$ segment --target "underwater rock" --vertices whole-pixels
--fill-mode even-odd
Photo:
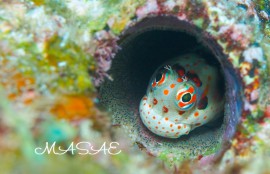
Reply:
[[[150,0],[137,9],[135,16],[122,32],[116,39],[120,48],[109,61],[112,61],[111,68],[108,72],[114,81],[105,81],[100,87],[101,102],[112,114],[114,124],[122,125],[133,140],[143,145],[149,153],[166,159],[166,161],[181,161],[185,159],[196,159],[201,156],[200,160],[205,160],[209,157],[208,163],[219,157],[227,149],[231,147],[231,141],[236,134],[239,123],[246,126],[243,122],[247,117],[260,117],[262,108],[258,103],[258,91],[261,85],[260,77],[266,72],[266,67],[262,65],[265,61],[262,38],[263,34],[260,30],[260,22],[255,9],[253,9],[251,1],[247,8],[243,8],[239,2],[215,1],[160,1]],[[165,62],[173,58],[189,53],[198,54],[215,67],[221,71],[220,79],[223,85],[225,102],[223,115],[208,127],[204,125],[195,129],[189,134],[174,140],[160,137],[148,130],[140,120],[139,105],[141,98],[145,93],[149,79],[155,70]],[[171,158],[169,154],[175,154]]]
[[[90,170],[96,173],[126,173],[126,168],[135,168],[135,173],[164,173],[163,161],[171,166],[176,173],[184,172],[193,173],[236,173],[246,171],[260,174],[268,170],[269,163],[270,87],[269,71],[270,61],[270,42],[269,1],[265,0],[140,0],[96,1],[56,1],[32,0],[22,1],[10,0],[0,2],[0,52],[1,80],[0,149],[3,159],[0,163],[4,173],[12,173],[23,170],[33,174],[32,168],[45,173],[86,173]],[[175,139],[162,137],[150,131],[142,122],[139,111],[140,102],[147,89],[152,75],[163,63],[187,54],[193,54],[204,59],[207,64],[219,70],[220,94],[223,94],[224,108],[217,119],[194,129],[188,134]],[[109,141],[116,137],[128,150],[119,156],[88,158],[77,156],[62,156],[58,158],[51,156],[34,157],[32,151],[38,142],[46,141],[51,135],[68,144],[65,134],[74,129],[73,141]],[[106,107],[108,113],[101,116],[96,106],[102,104]],[[198,108],[204,108],[209,100],[205,98],[198,104]],[[61,129],[61,119],[65,119],[65,129]],[[110,119],[102,119],[111,115],[113,125],[108,124]],[[132,143],[142,149],[130,148]],[[35,164],[41,162],[43,167]],[[200,87],[200,81],[195,80]],[[186,100],[192,96],[185,96]],[[100,103],[96,96],[100,97]],[[167,107],[162,110],[168,111]]]
[[[226,57],[223,53],[219,45],[210,36],[205,34],[195,26],[191,24],[173,17],[153,17],[143,20],[126,31],[123,39],[119,41],[121,49],[116,55],[112,63],[112,66],[109,72],[114,81],[107,80],[100,86],[101,103],[108,108],[112,115],[113,124],[122,125],[127,130],[134,141],[139,142],[145,146],[149,153],[158,156],[171,153],[178,157],[179,162],[184,158],[193,159],[202,154],[208,154],[219,153],[221,150],[221,146],[225,145],[229,142],[235,131],[240,118],[241,104],[241,90],[240,78],[234,70],[231,64],[225,61]],[[220,84],[220,95],[224,96],[225,104],[220,110],[224,110],[214,124],[201,126],[191,132],[187,135],[183,136],[178,139],[170,139],[161,137],[154,134],[145,127],[140,118],[139,109],[140,100],[144,95],[153,72],[166,62],[171,60],[176,57],[184,55],[188,53],[196,54],[204,59],[201,63],[204,61],[221,72],[217,74]],[[204,43],[197,41],[198,36]],[[200,82],[196,80],[196,84],[200,86]],[[216,50],[213,54],[211,50]]]

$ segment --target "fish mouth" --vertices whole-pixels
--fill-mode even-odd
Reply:
[[[144,19],[127,29],[120,37],[118,44],[121,48],[116,55],[113,61],[109,73],[114,80],[112,81],[107,80],[101,85],[100,89],[101,103],[112,112],[113,124],[124,125],[126,131],[137,141],[144,145],[151,154],[156,155],[165,152],[175,153],[189,159],[193,159],[201,154],[205,154],[218,156],[226,149],[230,146],[230,141],[234,134],[239,121],[242,110],[242,86],[240,78],[238,74],[228,60],[228,56],[223,53],[221,48],[215,39],[210,34],[205,32],[194,25],[186,21],[181,21],[175,17],[167,16],[158,16],[154,17],[149,17]],[[144,95],[147,88],[150,77],[155,70],[166,61],[182,54],[193,53],[204,55],[206,62],[217,67],[221,70],[219,75],[220,79],[221,96],[225,98],[224,110],[220,113],[222,116],[209,125],[202,126],[179,138],[175,139],[164,138],[154,134],[146,128],[140,118],[139,111],[140,100]]]

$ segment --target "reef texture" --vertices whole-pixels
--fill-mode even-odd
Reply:
[[[219,1],[211,0],[117,0],[110,1],[102,0],[71,0],[67,1],[47,0],[40,0],[8,1],[0,0],[0,81],[1,85],[0,92],[1,99],[0,104],[0,148],[1,156],[0,163],[1,173],[34,173],[42,167],[44,173],[58,173],[62,172],[71,173],[110,173],[126,173],[127,170],[136,173],[163,173],[173,169],[176,173],[185,172],[240,173],[251,172],[258,173],[269,172],[270,98],[269,91],[270,41],[269,2],[265,0],[250,1],[246,0]],[[97,87],[106,79],[112,79],[108,71],[115,55],[121,48],[116,44],[123,31],[146,18],[160,15],[170,15],[193,24],[213,37],[221,47],[224,54],[228,56],[229,61],[242,79],[244,105],[239,126],[229,148],[213,163],[207,163],[208,158],[204,158],[207,154],[203,153],[190,161],[184,161],[181,157],[166,151],[151,149],[146,149],[138,143],[141,151],[134,145],[136,140],[136,133],[128,132],[128,136],[133,138],[123,138],[126,134],[118,130],[117,125],[111,126],[110,115],[97,109]],[[49,156],[37,156],[33,153],[33,149],[47,141],[51,142],[56,141],[66,146],[72,141],[90,141],[99,145],[104,141],[118,140],[123,147],[121,155],[111,156],[98,156],[88,157],[77,155]],[[167,169],[162,163],[166,162],[171,169]],[[144,150],[156,156],[147,156]]]

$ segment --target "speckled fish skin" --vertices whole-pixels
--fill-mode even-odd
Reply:
[[[204,59],[194,54],[188,54],[177,58],[162,65],[153,75],[150,81],[146,94],[142,99],[139,106],[141,120],[150,131],[160,136],[170,138],[177,138],[188,133],[192,130],[209,122],[217,118],[224,107],[224,99],[220,93],[222,92],[218,85],[218,69],[207,64]]]

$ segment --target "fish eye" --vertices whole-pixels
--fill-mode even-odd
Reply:
[[[189,93],[187,93],[182,96],[182,101],[185,102],[189,102],[191,99],[191,94]]]
[[[166,71],[164,72],[165,71],[161,71],[157,73],[152,83],[152,86],[153,88],[157,86],[160,86],[165,83],[167,76],[167,72]]]
[[[180,109],[185,111],[190,109],[195,104],[197,96],[196,97],[196,93],[194,87],[190,85],[188,85],[183,88],[179,90],[178,91],[176,97],[176,102],[178,106]]]
[[[166,73],[161,73],[163,74],[159,73],[156,78],[156,82],[158,85],[159,86],[165,83],[166,77]]]
[[[156,82],[158,82],[162,79],[163,73],[159,72],[156,76]]]

